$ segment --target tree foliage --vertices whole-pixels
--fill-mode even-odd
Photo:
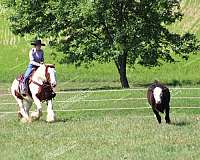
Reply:
[[[185,59],[188,59],[190,53],[196,52],[200,48],[196,38],[193,34],[187,33],[180,35],[176,33],[170,32],[167,26],[174,23],[178,20],[181,20],[183,15],[180,11],[180,0],[8,0],[8,5],[13,8],[14,12],[10,17],[11,27],[13,33],[21,35],[28,34],[33,34],[42,37],[50,38],[50,45],[56,48],[65,55],[61,63],[73,63],[77,65],[92,63],[94,60],[102,63],[114,61],[119,72],[122,85],[122,87],[129,87],[126,75],[126,65],[132,66],[136,63],[151,67],[162,64],[164,61],[169,62],[175,62],[176,55],[178,55]]]

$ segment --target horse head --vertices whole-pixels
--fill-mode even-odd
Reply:
[[[45,82],[49,82],[53,88],[56,87],[56,76],[55,65],[49,64],[42,64],[36,71],[34,75],[33,74],[33,79],[35,79],[39,80],[44,83]]]
[[[157,104],[161,104],[162,102],[162,94],[163,96],[162,88],[158,87],[156,87],[153,91],[153,93],[156,105]]]

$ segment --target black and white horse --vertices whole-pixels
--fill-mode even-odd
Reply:
[[[169,106],[170,100],[170,92],[168,88],[162,84],[158,83],[160,82],[156,82],[151,85],[150,85],[148,89],[147,94],[148,101],[151,106],[153,111],[156,116],[157,119],[160,124],[161,122],[161,115],[160,117],[159,112],[164,113],[165,111],[165,117],[166,123],[171,123],[169,114],[170,108],[170,104]]]

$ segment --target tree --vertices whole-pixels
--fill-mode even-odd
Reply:
[[[26,34],[33,34],[42,37],[51,38],[50,45],[59,51],[64,53],[64,57],[61,63],[73,63],[78,66],[82,64],[89,64],[95,61],[105,63],[113,61],[116,66],[120,76],[120,80],[123,88],[128,88],[129,84],[127,79],[126,72],[127,65],[132,67],[137,63],[150,67],[159,65],[165,62],[176,62],[175,55],[177,54],[186,60],[190,54],[199,50],[199,44],[194,34],[186,33],[182,35],[176,33],[170,32],[167,26],[181,19],[183,15],[180,11],[180,0],[8,0],[7,5],[13,9],[14,13],[10,16],[11,28],[14,33],[22,36]]]

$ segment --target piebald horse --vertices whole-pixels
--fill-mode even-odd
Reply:
[[[48,106],[47,109],[47,116],[46,121],[49,122],[54,122],[55,120],[55,114],[53,110],[52,98],[56,97],[55,96],[54,88],[56,87],[56,75],[55,66],[53,65],[46,65],[42,64],[35,72],[33,72],[32,76],[29,81],[29,95],[23,96],[20,93],[20,79],[15,79],[12,84],[11,88],[11,92],[14,97],[16,100],[19,106],[18,115],[20,118],[22,122],[30,122],[33,120],[39,120],[42,114],[42,107],[41,103],[46,101]],[[31,107],[33,102],[35,103],[36,107],[36,111],[32,112],[30,117],[29,115],[29,111]]]

